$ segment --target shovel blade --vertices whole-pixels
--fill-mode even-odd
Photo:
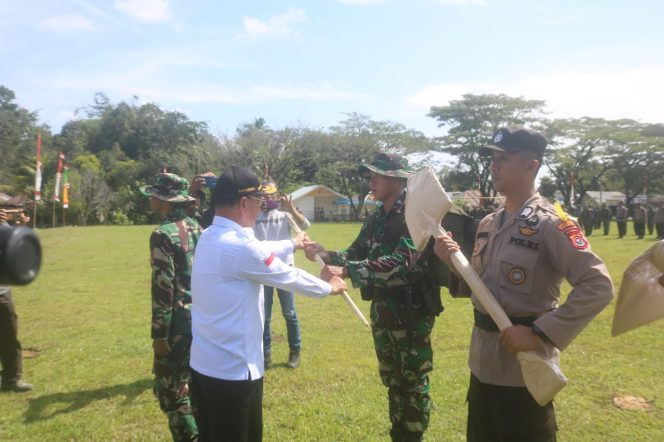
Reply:
[[[438,232],[438,227],[452,206],[452,202],[444,190],[431,167],[427,167],[411,175],[408,179],[405,208],[405,216],[410,234],[418,251],[423,251],[430,237]]]
[[[550,402],[560,390],[566,386],[568,381],[558,366],[544,359],[533,352],[518,352],[517,357],[520,363],[525,384],[528,390],[538,404],[543,406]]]
[[[659,319],[664,318],[664,241],[659,241],[630,263],[624,273],[619,292],[612,327],[612,335],[615,336]]]

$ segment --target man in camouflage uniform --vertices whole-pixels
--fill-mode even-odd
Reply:
[[[392,426],[390,433],[393,441],[420,441],[428,425],[431,406],[428,372],[432,370],[432,350],[430,336],[435,317],[441,309],[429,309],[427,299],[435,290],[435,296],[440,296],[437,290],[423,282],[417,251],[408,231],[404,215],[405,187],[408,170],[407,161],[398,155],[379,153],[369,165],[360,165],[359,173],[370,182],[370,188],[376,200],[382,203],[366,220],[357,238],[347,249],[328,253],[320,244],[312,244],[305,249],[308,258],[312,260],[317,252],[328,265],[321,271],[323,279],[334,275],[350,278],[354,287],[360,287],[363,300],[372,300],[370,312],[372,331],[381,380],[388,389],[389,415]]]
[[[150,198],[150,210],[163,216],[162,222],[153,232],[150,238],[150,248],[152,272],[152,328],[151,335],[153,340],[155,381],[154,392],[168,418],[170,431],[175,441],[186,441],[197,440],[198,431],[192,410],[189,392],[190,373],[189,362],[192,337],[191,326],[191,269],[194,249],[201,233],[198,223],[185,215],[185,204],[193,200],[187,191],[189,184],[187,180],[174,174],[163,173],[157,176],[154,186],[143,186],[140,191]]]

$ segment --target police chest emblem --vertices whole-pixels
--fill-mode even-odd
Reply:
[[[495,143],[499,143],[501,142],[503,137],[502,132],[498,131],[495,135],[493,139],[494,144]]]
[[[510,281],[511,282],[515,285],[519,285],[519,286],[524,284],[526,280],[526,274],[524,270],[520,268],[512,268],[509,272],[508,277]]]
[[[524,236],[532,236],[538,232],[538,229],[533,228],[528,225],[522,225],[518,227],[519,233]]]
[[[533,212],[533,208],[529,207],[525,207],[520,213],[518,217],[524,219],[531,215]]]
[[[526,220],[525,224],[518,226],[519,233],[524,236],[532,236],[539,231],[536,227],[538,226],[539,222],[539,218],[536,214]]]

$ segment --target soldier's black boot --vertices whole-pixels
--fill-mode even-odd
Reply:
[[[404,442],[404,435],[405,431],[404,431],[402,423],[393,423],[390,432],[391,441],[394,442]]]
[[[34,387],[32,385],[21,380],[18,381],[2,384],[1,389],[3,391],[24,392],[31,391]]]
[[[271,352],[265,352],[264,355],[264,368],[267,369],[271,366],[272,361]]]
[[[300,351],[301,350],[292,348],[290,351],[289,358],[287,365],[290,368],[296,368],[300,366]]]
[[[420,442],[422,441],[423,433],[421,432],[416,432],[404,431],[404,436],[402,440],[405,442]]]

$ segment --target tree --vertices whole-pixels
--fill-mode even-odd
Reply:
[[[556,182],[552,177],[548,176],[543,176],[540,181],[540,185],[539,186],[538,191],[542,197],[548,198],[549,200],[554,201],[555,197],[555,191],[557,190],[557,186]]]
[[[564,199],[565,205],[569,207],[575,205],[582,201],[588,190],[600,190],[600,183],[612,166],[607,157],[612,138],[616,132],[632,124],[627,120],[612,121],[599,118],[584,117],[579,119],[558,119],[551,122],[546,131],[551,144],[545,159],[545,163],[553,176]],[[572,181],[575,195],[571,195]]]
[[[368,183],[358,175],[358,166],[362,163],[368,163],[379,151],[399,153],[404,155],[414,151],[424,151],[431,147],[430,141],[421,133],[407,128],[401,124],[388,121],[372,121],[369,116],[351,112],[339,125],[330,128],[326,137],[321,137],[321,143],[317,161],[320,165],[315,178],[322,183],[336,190],[348,198],[353,216],[357,220],[362,212],[364,201],[369,192]]]
[[[495,95],[482,95],[464,94],[461,100],[453,100],[446,106],[433,106],[430,110],[428,116],[438,120],[438,126],[447,129],[447,135],[437,139],[438,144],[437,150],[450,154],[457,159],[457,172],[470,175],[469,181],[479,184],[482,196],[495,196],[495,192],[490,181],[488,161],[479,157],[478,150],[483,146],[487,144],[493,134],[498,128],[508,126],[522,126],[527,125],[533,128],[541,128],[544,124],[542,118],[544,101],[538,100],[526,100],[521,97],[510,97],[503,94]]]
[[[649,126],[630,120],[619,120],[624,122],[623,126],[612,134],[611,143],[607,151],[607,159],[610,163],[611,171],[622,183],[622,189],[626,197],[628,205],[634,197],[642,192],[653,193],[664,190],[664,137],[656,130]]]
[[[28,165],[34,167],[36,150],[37,134],[37,114],[21,107],[15,103],[15,92],[0,84],[0,152],[2,152],[2,159],[0,169],[0,189],[14,194],[35,189],[22,187],[24,183],[23,177],[18,177],[17,172],[22,169],[21,175],[27,171],[21,168]],[[41,128],[45,142],[50,141],[50,130],[45,126]]]

